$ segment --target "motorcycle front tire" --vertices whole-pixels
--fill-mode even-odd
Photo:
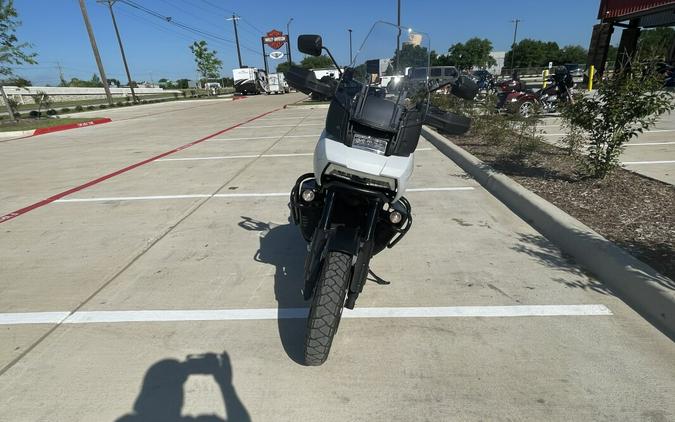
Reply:
[[[304,352],[305,364],[309,366],[318,366],[324,363],[328,357],[334,336],[337,331],[345,301],[346,291],[351,278],[351,256],[342,252],[329,252],[326,257],[318,280],[315,288],[307,322],[307,328],[305,337]]]

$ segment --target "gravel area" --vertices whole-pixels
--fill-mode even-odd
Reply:
[[[462,137],[447,136],[451,141],[465,149],[493,167],[576,218],[669,278],[675,281],[675,187],[671,185],[642,176],[624,169],[618,169],[603,180],[584,178],[578,172],[575,162],[564,150],[542,142],[537,145],[537,149],[527,157],[514,156],[512,146],[508,144],[487,142],[477,137],[468,136]],[[675,282],[670,287],[675,288]]]

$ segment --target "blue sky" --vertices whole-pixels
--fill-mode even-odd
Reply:
[[[396,21],[396,0],[354,1],[288,0],[284,1],[250,0],[134,0],[139,4],[186,24],[234,41],[232,23],[224,19],[234,11],[243,18],[239,26],[240,40],[245,47],[242,53],[244,64],[262,67],[260,32],[275,28],[286,32],[286,23],[292,17],[291,31],[292,41],[300,33],[319,33],[341,64],[348,59],[348,27],[353,29],[354,51],[375,20]],[[513,34],[512,18],[522,19],[517,37],[555,41],[562,45],[579,44],[587,48],[592,28],[596,22],[599,0],[566,0],[563,5],[543,0],[492,0],[476,1],[402,0],[402,24],[430,34],[432,49],[444,53],[451,44],[476,36],[490,39],[498,52],[509,49]],[[32,80],[34,84],[58,84],[57,62],[61,64],[66,77],[90,78],[96,68],[77,0],[14,0],[23,24],[18,32],[20,40],[31,42],[39,60],[39,65],[15,70],[17,74]],[[190,33],[121,3],[116,3],[115,8],[132,75],[135,80],[195,78],[195,66],[188,46],[194,40],[205,39],[223,61],[223,76],[231,76],[231,68],[237,67],[236,51],[233,43],[214,40]],[[108,9],[94,0],[85,0],[108,77],[126,80]],[[293,49],[293,59],[298,62],[302,55]]]

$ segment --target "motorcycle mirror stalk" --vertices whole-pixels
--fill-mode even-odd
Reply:
[[[328,48],[322,45],[322,38],[320,35],[310,34],[303,34],[298,36],[297,41],[298,50],[303,53],[313,56],[320,56],[324,49],[328,55],[337,69],[339,74],[342,75],[342,71],[340,67],[334,58],[332,54]]]

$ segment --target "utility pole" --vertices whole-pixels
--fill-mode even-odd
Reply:
[[[228,18],[227,20],[231,20],[233,21],[235,37],[236,43],[239,68],[243,67],[240,50],[239,37],[238,38],[237,20],[241,18],[235,16],[233,13],[232,18]]]
[[[132,82],[128,65],[125,53],[119,32],[114,13],[113,9],[113,5],[115,0],[107,0],[106,2],[108,5],[116,35],[120,50],[123,62],[128,80],[128,85],[130,88],[132,96],[132,100],[134,103],[138,101]]]
[[[269,74],[268,68],[268,64],[266,51],[265,46],[265,38],[263,35],[261,38],[262,51],[264,63],[264,66],[266,75]]]
[[[352,29],[348,29],[349,35],[349,50],[350,58],[350,62],[351,64],[353,60],[352,49]]]
[[[291,53],[290,32],[290,24],[294,19],[295,18],[291,17],[288,22],[287,25],[287,35],[286,33],[287,39],[287,48],[288,62],[289,66],[292,62]]]
[[[57,66],[59,73],[59,77],[60,85],[63,84],[65,84],[66,81],[63,72],[62,67],[59,61],[57,61]]]
[[[88,34],[97,65],[99,70],[100,76],[105,92],[108,102],[111,106],[113,104],[113,100],[100,56],[95,39],[93,31],[88,16],[84,0],[79,0],[79,2],[83,18]]]
[[[511,62],[511,70],[512,74],[514,72],[515,54],[516,40],[517,36],[518,24],[522,21],[519,19],[515,19],[511,21],[511,22],[515,24],[513,41],[511,53],[512,53]]]

